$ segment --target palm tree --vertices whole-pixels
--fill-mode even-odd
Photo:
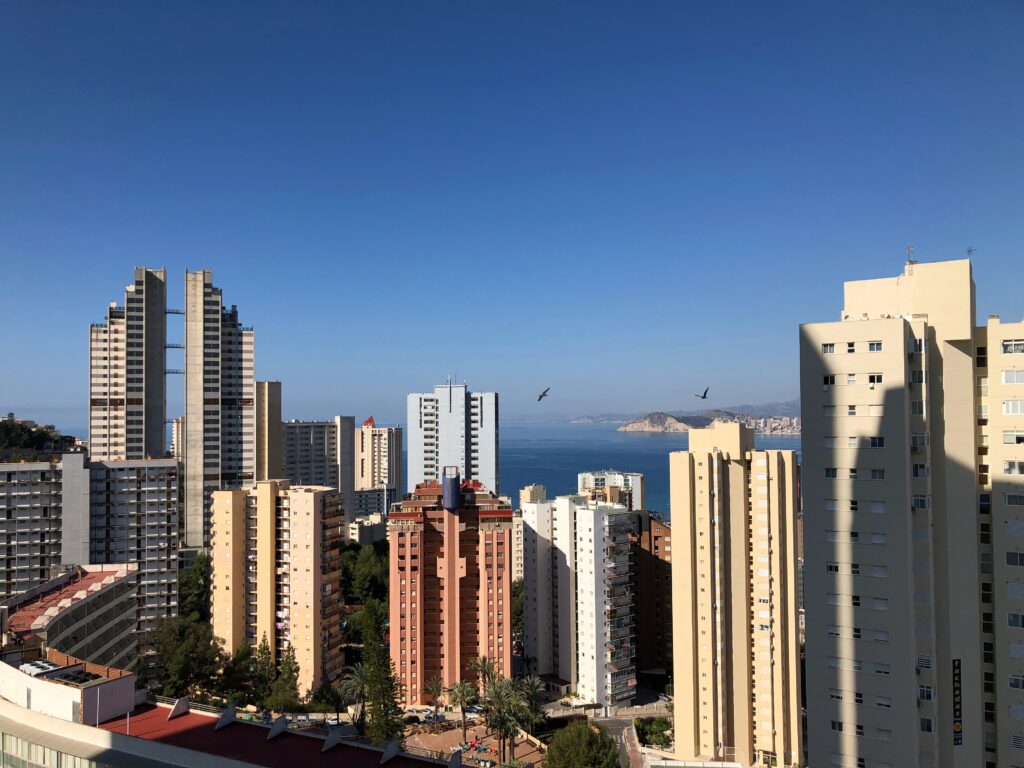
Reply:
[[[460,681],[447,690],[448,698],[451,704],[460,707],[463,741],[464,743],[468,742],[466,720],[466,707],[471,706],[478,700],[478,694],[476,688],[472,683],[465,681]]]
[[[365,707],[367,681],[364,668],[362,663],[356,663],[351,672],[345,674],[341,682],[341,692],[344,697],[358,706],[358,718],[356,724],[357,729],[360,735],[364,735],[366,718]]]
[[[506,678],[499,677],[492,682],[487,696],[492,713],[491,724],[499,739],[501,754],[501,761],[505,761],[505,747],[507,742],[510,748],[511,757],[514,761],[515,738],[524,719],[527,707],[523,696],[514,681]]]
[[[440,700],[445,692],[445,687],[441,678],[436,674],[427,679],[422,689],[422,695],[430,697],[434,711],[435,724],[436,724]]]
[[[523,699],[525,706],[524,721],[527,726],[527,731],[532,735],[537,725],[543,721],[543,712],[540,706],[540,695],[545,689],[545,683],[537,675],[530,675],[516,680],[516,685]]]
[[[469,665],[470,670],[477,674],[478,682],[481,691],[484,691],[489,684],[498,676],[496,661],[485,656],[479,656],[471,661]]]

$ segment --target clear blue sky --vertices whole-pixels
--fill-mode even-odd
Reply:
[[[401,420],[406,392],[425,390],[455,371],[473,388],[501,391],[505,416],[693,408],[692,393],[712,385],[711,406],[789,398],[797,394],[797,324],[838,317],[843,279],[896,275],[910,243],[922,260],[957,258],[973,245],[980,311],[1019,320],[1024,213],[1024,6],[1019,0],[791,2],[545,3],[39,3],[26,1],[0,4],[0,407],[69,427],[86,424],[87,328],[122,291],[137,263],[171,270],[171,304],[180,306],[184,267],[207,267],[257,335],[257,376],[284,380],[286,417],[326,417],[338,412]],[[180,408],[180,381],[171,380],[171,411]],[[537,407],[534,394],[547,385],[553,396]]]

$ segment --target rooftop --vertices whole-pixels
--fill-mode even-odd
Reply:
[[[121,579],[127,578],[129,570],[123,566],[98,569],[78,567],[68,576],[61,576],[40,586],[40,592],[28,601],[12,606],[6,629],[21,640],[26,639],[36,631],[44,629],[51,619],[57,616],[60,612]]]
[[[218,716],[192,711],[168,720],[171,709],[151,704],[134,709],[129,721],[123,717],[101,724],[104,730],[227,758],[243,761],[268,768],[317,768],[330,766],[340,768],[375,768],[383,762],[381,750],[342,741],[324,752],[325,739],[319,735],[286,731],[268,741],[269,727],[237,720],[216,731]],[[420,768],[444,762],[399,753],[385,763],[390,768]]]

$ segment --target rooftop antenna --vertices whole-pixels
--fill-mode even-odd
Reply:
[[[912,255],[915,250],[915,246],[911,245],[906,247],[907,261],[907,265],[912,265],[918,262],[912,258]]]
[[[976,248],[972,247],[968,247],[967,246],[966,251],[967,258],[971,258],[976,251]]]

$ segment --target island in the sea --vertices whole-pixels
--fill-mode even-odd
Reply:
[[[785,435],[800,435],[800,417],[765,417],[748,414],[742,414],[725,411],[708,411],[705,415],[677,416],[663,412],[653,412],[620,426],[617,431],[622,432],[661,433],[674,433],[687,432],[691,429],[705,427],[714,421],[737,421],[746,425],[760,434]]]

